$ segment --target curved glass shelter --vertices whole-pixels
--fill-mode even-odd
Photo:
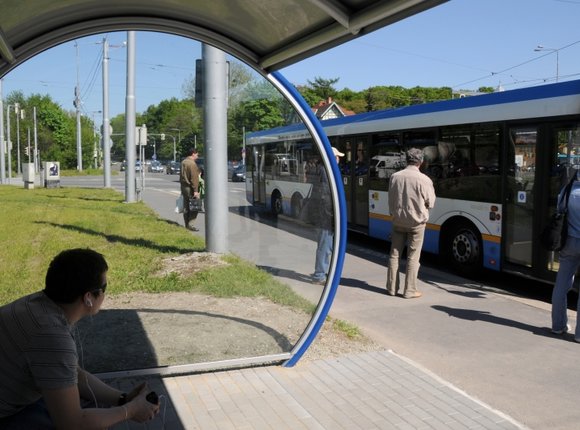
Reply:
[[[127,255],[136,243],[149,243],[151,249],[164,251],[151,254],[150,264],[132,275],[139,278],[144,290],[149,290],[147,283],[178,282],[180,293],[195,294],[197,307],[188,307],[188,300],[149,300],[148,306],[128,304],[137,297],[115,301],[115,282],[111,283],[113,307],[104,309],[89,325],[79,327],[82,346],[87,357],[97,353],[104,340],[115,344],[107,350],[138,348],[112,336],[105,340],[98,336],[104,329],[131,326],[141,334],[145,350],[131,349],[146,358],[125,363],[112,357],[85,364],[89,370],[109,374],[172,374],[275,362],[291,366],[300,359],[314,340],[328,314],[339,283],[346,244],[345,202],[334,153],[317,120],[296,89],[279,74],[276,69],[355,37],[362,31],[370,31],[442,2],[401,2],[396,9],[388,1],[352,2],[352,13],[323,2],[289,2],[274,13],[276,20],[267,21],[250,2],[216,2],[223,7],[207,8],[204,2],[188,2],[189,6],[158,7],[155,1],[127,2],[53,2],[49,5],[12,8],[0,0],[3,12],[0,22],[0,77],[5,78],[2,87],[2,116],[10,119],[15,87],[11,82],[27,59],[34,63],[36,54],[50,59],[51,52],[80,37],[93,37],[93,41],[102,39],[102,33],[126,30],[144,30],[149,38],[155,30],[162,37],[174,36],[177,44],[187,40],[193,45],[182,52],[184,56],[191,56],[191,73],[195,71],[195,53],[200,53],[199,42],[214,46],[231,55],[230,62],[237,64],[246,63],[250,68],[236,69],[243,82],[230,83],[228,121],[243,119],[247,136],[290,126],[298,127],[304,135],[298,145],[280,140],[266,144],[250,143],[244,147],[246,183],[228,194],[228,251],[271,277],[266,281],[271,299],[265,299],[261,293],[250,293],[256,278],[234,280],[239,291],[241,307],[229,304],[226,311],[212,305],[217,298],[196,288],[201,278],[177,271],[159,274],[159,269],[164,263],[191,249],[154,244],[131,232],[116,233],[115,255]],[[188,145],[200,132],[200,110],[195,110],[191,124],[168,128],[168,124],[146,124],[150,135],[167,135],[170,139],[152,150],[167,154],[167,145],[173,144],[173,157],[182,158]],[[51,220],[41,220],[66,236],[71,231],[78,235],[110,237],[86,219],[65,223],[57,215]],[[311,283],[320,231],[325,231],[327,243],[332,251],[326,275],[321,283]],[[303,215],[306,200],[312,200],[320,210],[320,194],[327,195],[328,210],[312,219]],[[281,20],[292,22],[292,11],[298,11],[298,19],[282,33],[267,31]],[[252,312],[252,301],[273,300],[278,307],[263,306],[271,312]],[[257,105],[266,106],[275,119],[268,122],[250,111]],[[157,323],[173,327],[163,336],[154,338],[148,334]],[[45,154],[50,154],[52,142],[48,133],[39,144]],[[164,192],[171,205],[179,193],[179,184]],[[14,140],[14,122],[5,121],[1,128]],[[112,188],[123,190],[124,174],[113,179]],[[28,93],[20,96],[23,107],[34,102]],[[268,187],[275,183],[290,190],[288,195]],[[145,149],[139,156],[143,172],[149,150]],[[109,277],[122,284],[125,275],[112,272]],[[180,352],[171,349],[177,338],[183,339]],[[282,312],[287,313],[282,327],[276,324]],[[216,347],[209,351],[200,351],[206,342]],[[302,297],[315,305],[308,311]],[[48,70],[37,70],[39,82]],[[200,134],[199,148],[203,157],[204,143]],[[255,22],[262,31],[248,31]],[[38,270],[45,270],[51,255],[46,255],[46,264]],[[124,144],[122,136],[112,147]],[[238,21],[229,16],[237,11]],[[207,267],[209,273],[220,268]],[[168,316],[174,321],[159,321]],[[217,13],[224,8],[229,14]],[[212,339],[203,336],[210,332]]]

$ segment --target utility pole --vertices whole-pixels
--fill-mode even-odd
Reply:
[[[3,79],[0,79],[0,183],[3,184],[6,182],[5,162],[5,158],[6,146],[4,138],[4,121],[3,94],[2,87]]]
[[[109,88],[108,65],[109,60],[108,55],[108,41],[105,37],[103,40],[103,53],[102,72],[103,94],[103,102],[102,111],[103,115],[101,136],[102,135],[103,164],[104,186],[106,188],[111,188],[111,169],[110,148],[111,134],[109,119]]]
[[[7,105],[6,112],[6,130],[7,138],[6,136],[7,148],[7,152],[8,174],[8,183],[11,183],[12,174],[11,165],[12,160],[11,159],[11,153],[12,147],[11,138],[10,133],[11,135],[10,118],[10,109],[11,105]]]
[[[127,31],[127,74],[126,97],[126,106],[125,110],[126,116],[125,128],[126,144],[126,162],[125,179],[126,202],[131,203],[136,202],[135,160],[136,156],[136,113],[135,90],[135,31]]]
[[[227,157],[227,68],[224,52],[204,43],[202,47],[202,91],[205,129],[206,181],[206,207],[209,216],[205,216],[207,250],[210,252],[227,253],[228,222]]]
[[[34,153],[33,160],[35,168],[35,173],[38,173],[40,170],[40,166],[38,156],[38,150],[37,129],[36,108],[34,105],[33,110],[33,117],[34,139]]]
[[[24,110],[20,109],[20,105],[19,103],[15,103],[14,107],[15,107],[16,116],[17,132],[17,169],[18,175],[22,173],[21,166],[21,162],[20,151],[21,153],[20,144],[20,119],[24,119]]]
[[[79,49],[78,44],[79,43],[75,42],[76,51],[77,69],[77,81],[75,89],[75,94],[74,105],[76,109],[76,130],[77,162],[77,171],[83,171],[82,160],[82,153],[81,130],[81,113],[80,108],[81,102],[80,98],[79,77]]]

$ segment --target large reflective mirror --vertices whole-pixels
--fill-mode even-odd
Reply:
[[[93,372],[115,372],[142,369],[193,369],[287,360],[309,327],[330,286],[328,275],[333,273],[337,205],[329,159],[342,154],[325,153],[289,100],[266,78],[234,58],[227,55],[227,157],[219,168],[227,195],[227,254],[206,253],[207,219],[213,215],[204,205],[196,213],[189,231],[176,204],[181,193],[180,172],[183,160],[195,149],[200,197],[203,201],[213,187],[207,183],[208,171],[203,105],[196,105],[196,60],[201,59],[201,43],[182,37],[150,32],[136,32],[136,126],[146,126],[146,138],[135,149],[133,166],[126,161],[126,32],[95,35],[60,45],[38,55],[2,78],[4,131],[8,149],[6,176],[9,186],[0,186],[3,214],[0,219],[0,259],[4,276],[0,280],[0,305],[42,289],[49,261],[64,248],[88,247],[102,253],[109,263],[108,286],[101,312],[80,322],[74,330],[84,367]],[[109,121],[111,188],[104,188],[103,124]],[[126,180],[134,178],[139,202],[125,203]],[[108,108],[103,105],[103,95],[108,91]]]

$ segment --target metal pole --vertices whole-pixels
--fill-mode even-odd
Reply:
[[[11,105],[7,105],[6,114],[6,120],[7,126],[6,124],[7,144],[7,151],[8,173],[8,183],[11,183],[12,174],[11,163],[11,151],[12,149],[10,123],[10,116],[9,114]]]
[[[129,203],[136,202],[135,187],[136,189],[135,176],[135,160],[136,142],[135,138],[136,134],[136,113],[135,90],[135,31],[127,31],[127,63],[126,106],[126,121],[125,125],[126,149],[126,161],[125,180],[126,202]]]
[[[559,49],[556,49],[556,82],[560,81],[559,80]]]
[[[6,183],[5,159],[6,147],[4,136],[4,116],[3,97],[2,84],[4,80],[0,79],[0,183],[2,184]]]
[[[103,87],[103,102],[102,111],[103,115],[102,124],[102,140],[104,188],[111,188],[111,170],[110,147],[110,143],[111,139],[110,134],[109,111],[109,88],[108,65],[109,60],[108,55],[108,41],[105,37],[103,40],[103,68],[102,75]],[[126,172],[130,169],[127,167]]]
[[[35,168],[35,173],[37,173],[41,170],[39,169],[38,156],[38,149],[37,128],[36,107],[33,107],[33,118],[34,140],[34,153],[33,160]]]
[[[227,85],[227,73],[225,56],[224,52],[209,45],[202,43],[202,62],[204,117],[205,130],[206,190],[206,204],[207,214],[205,218],[207,251],[221,253],[227,253],[228,221],[228,193],[227,170],[227,107],[226,103]]]
[[[20,113],[21,111],[18,103],[16,103],[15,106],[16,115],[17,133],[17,173],[21,175],[21,168],[20,149],[20,129],[19,125],[20,121]]]
[[[79,50],[78,45],[79,44],[75,43],[76,50],[77,70],[77,84],[75,88],[75,96],[74,105],[76,109],[76,130],[77,162],[77,171],[83,171],[82,160],[82,153],[81,130],[81,119],[80,102],[79,73]]]

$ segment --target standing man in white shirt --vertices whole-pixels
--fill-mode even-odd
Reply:
[[[436,197],[432,181],[429,177],[418,170],[423,161],[423,150],[412,148],[406,152],[407,167],[393,174],[390,178],[388,200],[390,213],[392,217],[391,249],[388,264],[387,282],[386,287],[388,295],[395,296],[399,289],[399,269],[400,257],[407,243],[407,259],[405,283],[403,293],[404,298],[418,298],[422,296],[421,292],[417,291],[417,278],[420,265],[419,261],[424,237],[425,227],[429,217],[429,210],[434,207]]]

